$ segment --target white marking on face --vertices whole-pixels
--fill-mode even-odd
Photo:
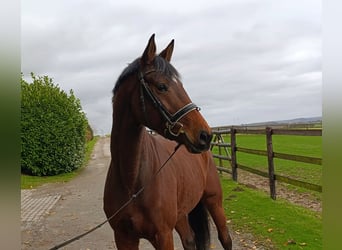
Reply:
[[[178,83],[178,78],[176,76],[172,76],[172,81],[176,83]]]

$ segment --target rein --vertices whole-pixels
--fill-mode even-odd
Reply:
[[[138,75],[140,83],[140,98],[142,103],[142,107],[145,117],[146,122],[147,120],[147,115],[145,107],[144,92],[145,92],[154,105],[166,120],[166,128],[164,133],[168,132],[172,135],[176,137],[181,133],[184,133],[183,129],[183,124],[179,122],[180,119],[192,111],[195,110],[199,111],[201,109],[193,103],[188,103],[173,114],[171,114],[153,93],[144,80],[144,76],[155,71],[152,70],[145,73],[145,75],[140,71],[139,71]],[[172,130],[177,126],[177,131],[175,132]]]
[[[182,144],[177,144],[177,145],[172,153],[161,166],[153,176],[152,176],[147,184],[143,186],[135,193],[111,216],[101,223],[86,232],[68,240],[49,249],[50,250],[55,250],[65,246],[73,242],[82,238],[87,235],[96,230],[111,220],[132,202],[144,191],[147,186],[149,186],[165,166],[167,163],[173,156]]]

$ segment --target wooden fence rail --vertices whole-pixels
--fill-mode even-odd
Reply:
[[[276,199],[276,181],[283,182],[319,192],[322,192],[322,186],[315,184],[302,181],[278,174],[275,173],[274,164],[274,158],[282,159],[313,164],[318,165],[322,165],[322,159],[320,158],[289,154],[282,153],[273,151],[273,146],[272,135],[290,135],[313,136],[322,136],[322,129],[289,129],[265,127],[267,128],[250,129],[246,127],[225,127],[223,128],[213,128],[213,132],[214,136],[213,141],[211,144],[211,150],[214,147],[218,147],[219,154],[213,154],[213,157],[219,159],[219,166],[217,166],[218,171],[222,171],[231,174],[234,181],[237,181],[238,175],[237,169],[242,169],[257,175],[265,177],[269,179],[270,195],[272,199]],[[266,135],[266,146],[267,150],[252,149],[244,147],[239,147],[236,140],[236,134],[261,134]],[[236,155],[237,151],[245,153],[263,156],[267,157],[268,167],[268,172],[261,171],[250,166],[246,166],[238,163]],[[231,166],[231,170],[223,166],[223,160],[229,161]],[[225,143],[223,135],[230,135],[230,143]],[[222,149],[226,152],[223,156]],[[228,147],[230,150],[231,154],[229,154]]]

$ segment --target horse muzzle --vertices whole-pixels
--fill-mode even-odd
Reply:
[[[183,143],[187,149],[190,153],[201,153],[206,151],[209,150],[211,141],[212,139],[212,134],[203,130],[199,132],[198,137],[196,140],[191,140],[185,132],[183,138],[184,138]]]

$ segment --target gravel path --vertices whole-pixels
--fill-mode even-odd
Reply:
[[[67,240],[85,232],[102,222],[106,219],[102,207],[102,201],[105,178],[109,164],[110,159],[108,138],[101,138],[95,146],[92,158],[86,168],[73,180],[67,183],[57,183],[44,185],[36,189],[22,191],[22,222],[21,220],[22,249],[48,249]],[[61,249],[76,249],[80,250],[107,249],[116,249],[114,243],[112,230],[108,224],[102,225],[102,227],[81,239],[80,239]],[[252,235],[231,231],[231,235],[233,239],[233,249],[264,249],[256,246]],[[212,225],[212,238],[211,249],[222,249]],[[140,244],[140,249],[153,249],[151,245],[143,239]],[[175,249],[182,249],[180,241],[177,234],[175,232]]]

